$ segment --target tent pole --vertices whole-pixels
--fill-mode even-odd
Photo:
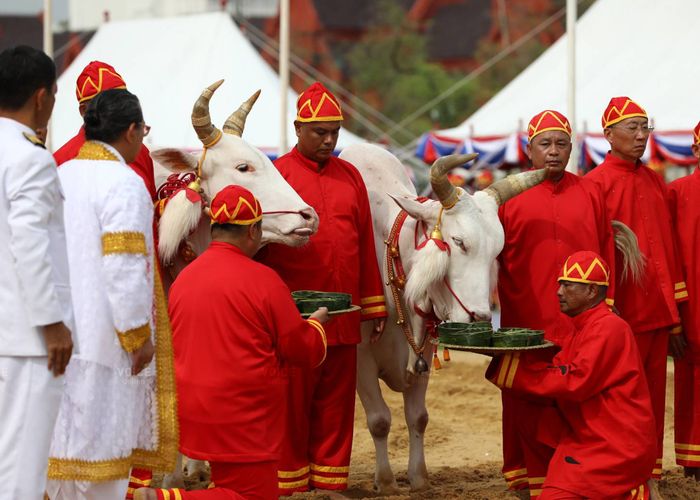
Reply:
[[[52,60],[54,55],[53,44],[52,19],[52,0],[44,0],[43,3],[44,8],[43,11],[43,50]],[[47,149],[51,150],[51,127],[47,127],[45,144]]]
[[[568,117],[570,121],[572,129],[572,140],[573,146],[569,162],[565,170],[575,173],[578,171],[578,146],[576,140],[577,136],[576,117],[576,50],[575,32],[577,13],[577,4],[576,0],[567,0],[566,5],[567,49],[568,47],[567,78]]]
[[[281,156],[287,152],[288,146],[287,131],[288,129],[287,118],[289,79],[289,23],[290,19],[289,4],[289,0],[280,0],[280,47],[279,68],[280,90],[280,141],[279,145],[278,156]]]

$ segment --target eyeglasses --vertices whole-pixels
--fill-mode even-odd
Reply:
[[[612,125],[608,128],[617,128],[623,130],[631,135],[636,135],[641,129],[642,135],[647,135],[654,131],[654,127],[650,127],[646,125],[641,125],[637,123],[631,123],[633,124],[621,125]]]
[[[151,128],[151,126],[144,124],[143,127],[143,137],[147,137],[150,132]]]

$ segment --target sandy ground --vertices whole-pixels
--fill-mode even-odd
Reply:
[[[425,492],[410,493],[406,474],[408,451],[408,437],[403,415],[401,395],[383,387],[384,395],[392,412],[392,430],[390,436],[390,460],[400,488],[399,494],[384,498],[393,500],[462,499],[486,499],[519,498],[506,490],[500,472],[502,450],[500,432],[501,427],[499,390],[482,378],[489,358],[476,354],[452,352],[452,362],[443,363],[443,369],[432,374],[427,396],[430,421],[425,436],[426,460],[431,480],[431,488]],[[373,490],[374,458],[374,447],[364,421],[364,411],[358,399],[356,409],[355,430],[349,489],[343,493],[345,497],[355,499],[379,497]],[[664,456],[664,475],[659,487],[664,499],[700,499],[700,485],[683,477],[681,468],[675,465],[673,451],[672,404],[673,399],[672,364],[669,364],[669,382],[667,396],[666,434]],[[325,499],[326,495],[308,493],[293,495],[292,499]]]

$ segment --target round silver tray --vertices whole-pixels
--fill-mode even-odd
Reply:
[[[510,347],[475,346],[469,346],[445,344],[441,342],[438,344],[441,346],[453,350],[469,352],[488,355],[502,354],[514,352],[538,350],[549,348],[556,345],[549,341],[544,341],[544,343],[536,346]]]

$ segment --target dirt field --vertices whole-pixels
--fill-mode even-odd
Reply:
[[[427,397],[430,419],[425,438],[427,463],[431,479],[431,489],[418,493],[410,493],[406,476],[408,440],[403,414],[401,396],[385,388],[384,393],[392,412],[392,431],[390,437],[390,458],[401,490],[400,494],[384,498],[391,500],[465,499],[497,499],[518,497],[506,491],[500,472],[501,448],[500,425],[500,391],[483,378],[488,357],[475,354],[452,352],[452,361],[443,365],[443,369],[432,374]],[[358,400],[356,411],[356,421],[349,490],[343,493],[345,497],[355,499],[379,497],[373,490],[374,448],[364,421],[364,412]],[[664,460],[664,476],[659,486],[665,499],[700,499],[700,485],[683,477],[681,469],[674,464],[672,417],[673,386],[670,382],[667,398],[666,434]],[[308,493],[293,495],[294,500],[308,499],[321,500],[328,496]],[[669,381],[672,382],[672,365],[669,365]]]

